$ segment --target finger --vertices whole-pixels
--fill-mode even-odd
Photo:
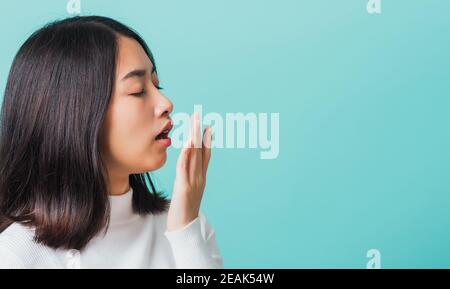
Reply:
[[[200,132],[200,123],[199,116],[198,112],[193,112],[191,119],[191,135],[193,146],[190,159],[189,166],[190,166],[189,171],[189,175],[193,183],[197,178],[198,174],[201,173],[202,167],[202,148]]]
[[[212,128],[211,127],[207,127],[204,132],[203,139],[203,143],[204,145],[202,151],[203,156],[202,160],[203,164],[202,163],[203,171],[204,175],[206,175],[207,170],[209,162],[211,155],[212,132]]]
[[[188,140],[185,144],[185,145],[181,150],[177,163],[177,168],[178,172],[184,172],[188,173],[190,159],[192,148],[191,148],[189,143],[192,141]]]
[[[196,149],[198,149],[202,147],[201,143],[200,128],[200,123],[199,116],[198,112],[194,112],[192,116],[192,129],[191,127],[192,133],[192,140]]]
[[[184,148],[191,148],[193,147],[192,136],[192,130],[190,130],[189,133],[188,137],[187,135],[187,140],[184,142],[183,147]]]
[[[190,135],[189,134],[187,139],[184,143],[179,156],[177,163],[177,169],[182,169],[188,173],[187,169],[189,168],[189,164],[191,157],[193,146],[192,140]]]

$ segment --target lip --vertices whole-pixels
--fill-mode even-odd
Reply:
[[[169,121],[163,129],[162,131],[167,130],[169,130],[169,133],[172,128],[173,128],[173,124],[171,120],[169,120]]]
[[[165,147],[169,147],[171,144],[171,140],[169,136],[169,134],[172,128],[173,128],[173,124],[171,120],[169,120],[166,124],[155,137],[156,143],[163,145]],[[165,134],[164,138],[162,138],[156,139],[158,135],[159,135],[164,132],[165,132]]]
[[[170,133],[171,129],[173,128],[173,124],[171,120],[169,120],[169,121],[159,132],[156,136],[157,136],[163,132],[163,131],[168,130],[167,134]]]
[[[168,136],[168,138],[160,139],[156,140],[156,143],[160,144],[166,147],[169,147],[171,144],[171,140]]]

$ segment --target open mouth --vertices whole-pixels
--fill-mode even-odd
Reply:
[[[168,139],[169,137],[169,133],[172,128],[172,124],[170,121],[165,127],[162,132],[158,134],[155,138],[155,140]]]
[[[164,130],[163,132],[157,135],[155,139],[157,140],[162,139],[166,139],[168,138],[169,130]]]

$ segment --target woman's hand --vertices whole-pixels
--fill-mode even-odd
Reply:
[[[211,142],[212,140],[211,127],[207,127],[203,133],[203,142],[200,131],[200,122],[198,113],[194,113],[191,117],[191,124],[190,135],[181,152],[176,165],[176,174],[170,207],[168,212],[167,229],[169,231],[180,229],[198,217],[201,201],[206,183],[206,174],[211,154]]]

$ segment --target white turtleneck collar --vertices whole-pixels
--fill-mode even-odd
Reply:
[[[110,220],[110,224],[119,223],[135,217],[137,215],[133,212],[132,203],[133,190],[131,187],[128,191],[123,194],[119,195],[109,195],[110,205],[111,205]]]

